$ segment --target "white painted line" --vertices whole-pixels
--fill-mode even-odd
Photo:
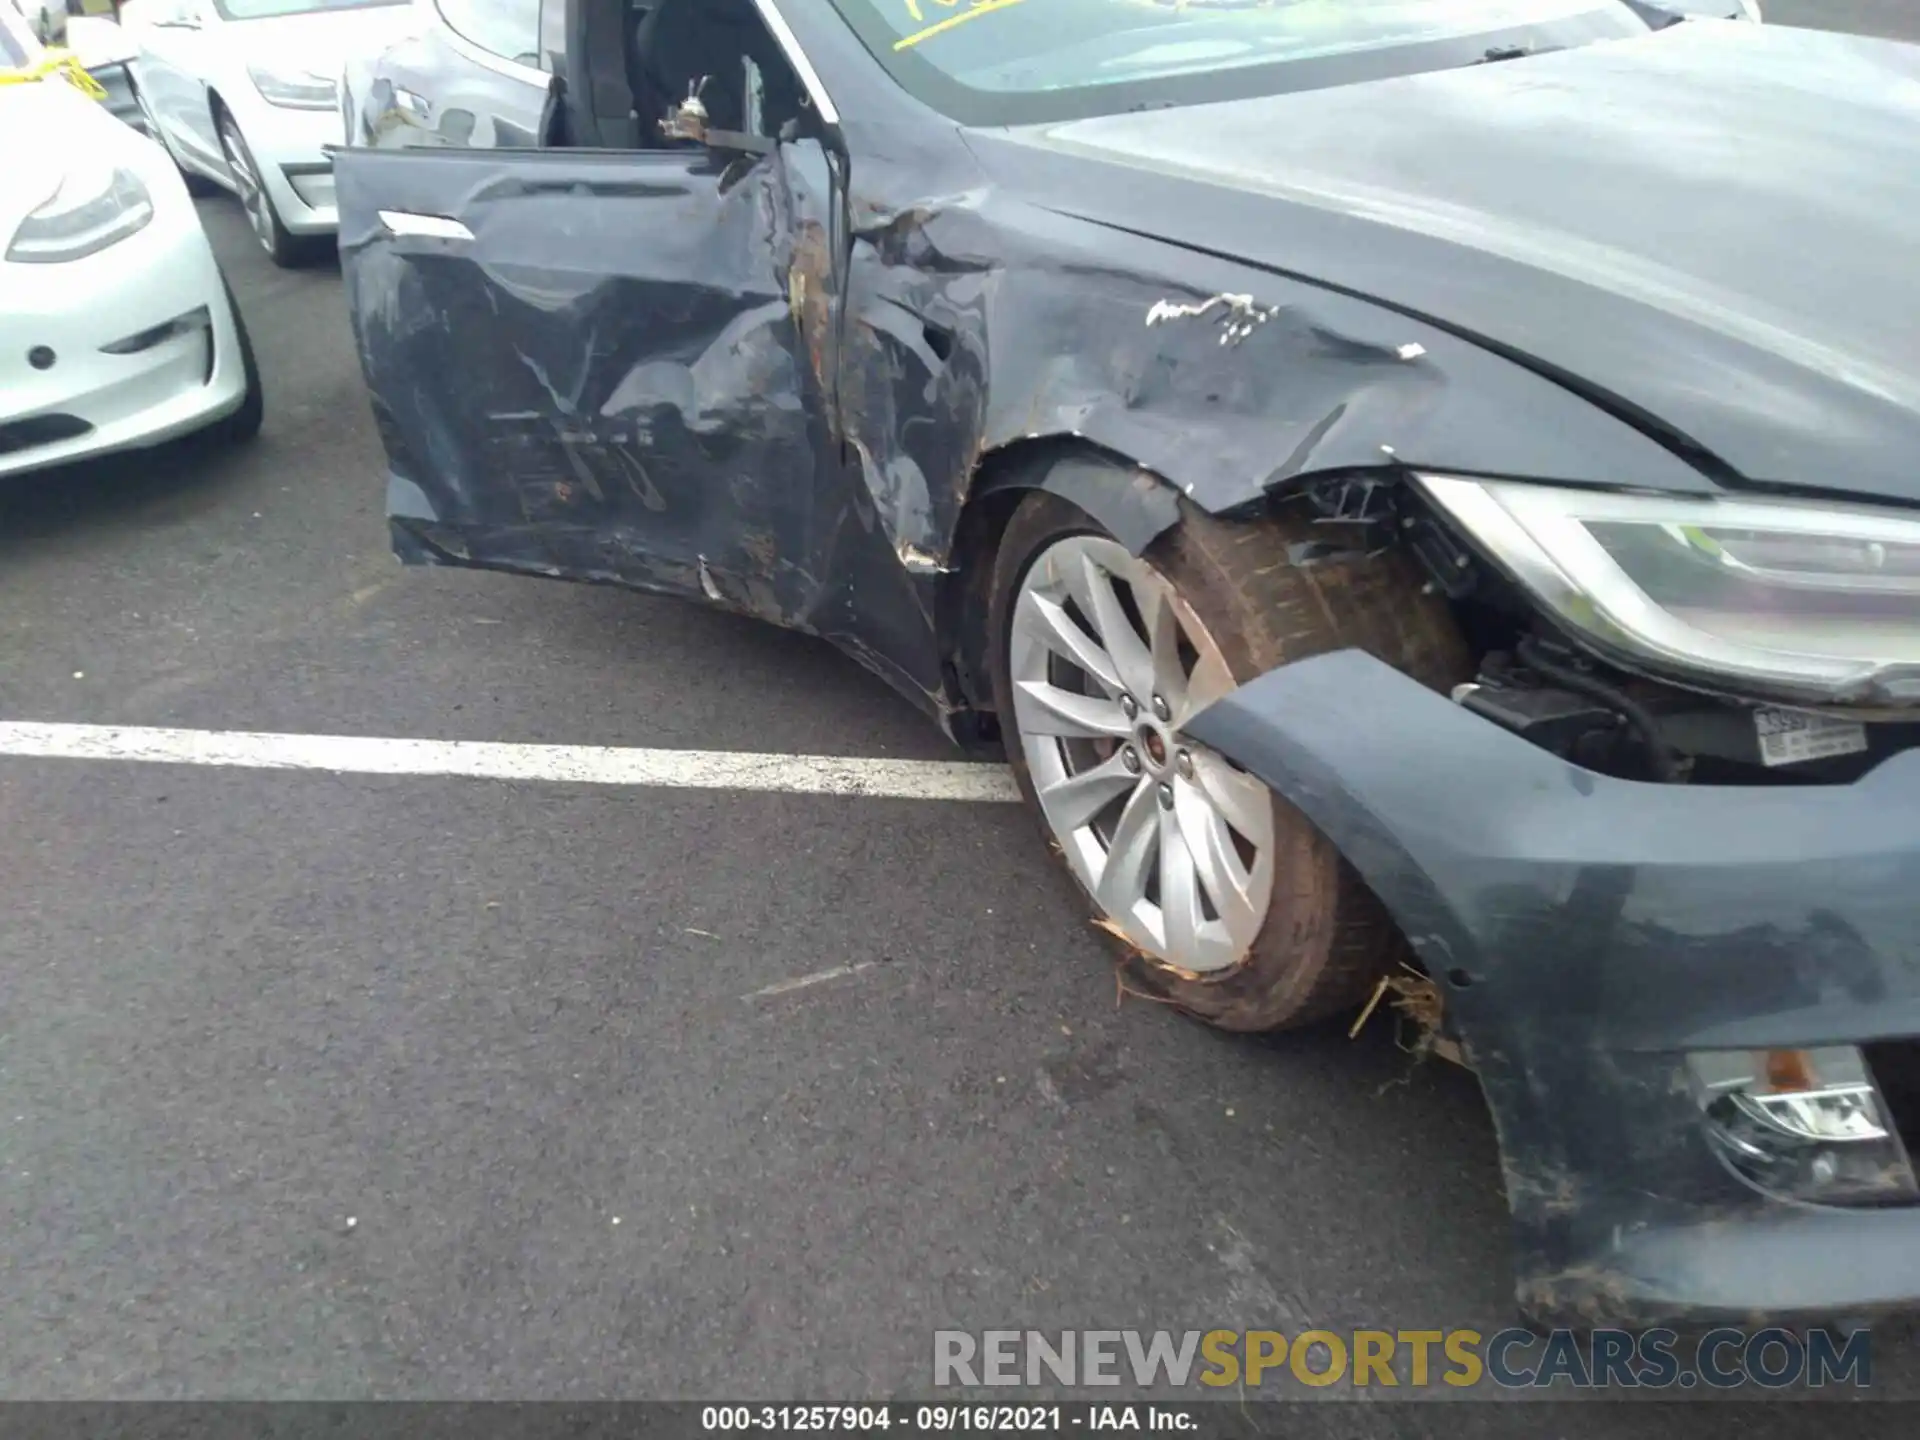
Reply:
[[[102,726],[56,723],[0,722],[0,756],[126,761],[361,774],[449,776],[596,785],[740,790],[975,802],[1011,802],[1019,798],[1010,774],[1002,765],[715,751],[541,745]]]
[[[762,988],[742,997],[746,1001],[775,997],[838,979],[844,978],[874,967],[879,962],[863,962],[850,966],[841,966],[780,982]]]

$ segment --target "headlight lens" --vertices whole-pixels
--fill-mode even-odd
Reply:
[[[8,261],[24,263],[58,263],[77,260],[111,246],[144,228],[154,217],[150,195],[138,176],[127,170],[102,166],[85,166],[71,171],[51,197],[19,223],[5,255]]]
[[[1895,705],[1920,701],[1920,519],[1862,507],[1765,500],[1668,497],[1425,476],[1419,481],[1429,495],[1562,621],[1626,661],[1739,684],[1760,694],[1840,705]]]
[[[268,103],[285,108],[309,110],[331,110],[337,107],[337,85],[334,78],[305,70],[250,66],[248,73],[257,90]]]

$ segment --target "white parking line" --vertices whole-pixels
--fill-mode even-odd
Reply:
[[[991,764],[715,751],[517,744],[104,726],[56,723],[0,722],[0,756],[123,761],[391,775],[431,775],[596,785],[740,790],[975,802],[1007,802],[1019,799],[1009,771]]]

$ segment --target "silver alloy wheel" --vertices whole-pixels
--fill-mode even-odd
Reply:
[[[1202,974],[1222,971],[1244,959],[1264,924],[1272,895],[1275,837],[1272,797],[1258,781],[1180,735],[1185,720],[1236,685],[1216,642],[1164,575],[1111,540],[1085,533],[1056,540],[1029,565],[1015,600],[1007,654],[1020,744],[1046,823],[1075,873],[1110,919],[1143,951],[1181,970]]]
[[[222,146],[243,205],[258,239],[270,255],[274,248],[274,223],[269,199],[261,182],[254,170],[250,153],[229,120],[220,127]]]

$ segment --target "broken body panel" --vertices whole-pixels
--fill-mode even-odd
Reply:
[[[974,139],[1002,181],[1092,221],[1242,260],[1432,322],[1632,423],[1713,483],[1920,504],[1920,333],[1906,320],[1915,285],[1905,258],[1920,233],[1920,47],[1850,37],[1715,21],[1496,64],[1192,108],[1175,125],[1156,114],[1110,116]],[[1508,472],[1528,479],[1639,486],[1636,456],[1606,449],[1586,462]],[[1510,430],[1539,423],[1524,410],[1505,421]]]
[[[1208,513],[1229,514],[1315,473],[1405,468],[1702,494],[1747,481],[1920,501],[1916,339],[1892,299],[1919,208],[1913,135],[1887,82],[1918,68],[1902,47],[1743,26],[1694,26],[1529,61],[1197,108],[1172,127],[1145,115],[991,133],[958,131],[901,95],[829,16],[793,16],[829,85],[861,119],[765,155],[557,151],[339,153],[345,270],[396,476],[396,524],[406,556],[608,581],[705,597],[832,638],[943,719],[967,704],[951,677],[947,582],[962,512],[983,477],[1046,484],[1046,467],[1008,464],[1037,442],[1078,440],[1143,469]],[[1760,171],[1756,135],[1849,202],[1835,209],[1743,183],[1743,206],[1771,199],[1782,224],[1700,230],[1699,199]],[[1603,158],[1617,183],[1578,212],[1581,227],[1630,213],[1633,225],[1582,245],[1548,244],[1522,210],[1574,203],[1577,188],[1553,180],[1578,157]],[[1654,89],[1737,123],[1745,137],[1736,166],[1704,126],[1644,122]],[[1826,213],[1825,246],[1848,260],[1790,315],[1766,311],[1806,287],[1806,217]],[[378,216],[391,211],[426,211],[464,223],[472,241],[392,236]],[[1094,512],[1138,534],[1172,522],[1122,494]],[[1823,292],[1862,264],[1877,278],[1850,301]],[[1808,155],[1813,106],[1842,140]],[[1559,141],[1514,123],[1545,106]]]
[[[1909,1304],[1920,1289],[1920,1209],[1852,1209],[1775,1199],[1741,1179],[1712,1152],[1686,1070],[1687,1053],[1869,1043],[1920,1035],[1920,752],[1897,754],[1850,786],[1680,787],[1610,779],[1564,761],[1453,704],[1366,655],[1350,650],[1283,667],[1246,685],[1190,722],[1189,733],[1248,768],[1325,831],[1388,907],[1444,994],[1450,1025],[1478,1076],[1496,1123],[1515,1230],[1516,1294],[1523,1312],[1542,1323],[1751,1321],[1754,1316],[1832,1318]]]
[[[928,628],[891,540],[833,438],[830,310],[831,158],[817,142],[798,142],[759,162],[707,152],[495,152],[344,151],[339,160],[344,266],[357,336],[390,466],[389,513],[396,549],[405,561],[508,569],[710,601],[840,642],[897,682],[928,689],[938,675],[898,674],[890,657],[911,657]],[[906,603],[874,606],[876,591]]]
[[[1041,467],[1018,467],[1022,482],[1059,489],[1140,548],[1175,520],[1174,492],[1214,514],[1258,504],[1272,486],[1328,468],[1393,468],[1401,457],[1462,473],[1583,475],[1598,482],[1600,455],[1649,486],[1700,487],[1703,481],[1655,443],[1547,381],[1456,337],[1357,300],[1138,237],[1108,232],[987,190],[962,153],[957,197],[935,208],[907,203],[918,162],[866,163],[868,186],[844,195],[826,149],[808,142],[755,161],[616,152],[345,151],[337,157],[345,279],[392,474],[390,510],[402,558],[519,570],[713,600],[838,642],[941,717],[959,705],[943,672],[942,592],[963,510],[984,462],[1041,442],[1081,439],[1152,474],[1144,492],[1107,494]],[[1262,322],[1243,335],[1208,294],[1259,291]],[[394,233],[383,214],[449,218],[466,233]],[[843,202],[853,215],[851,242],[836,253],[829,240]],[[1195,312],[1148,323],[1171,300]]]

